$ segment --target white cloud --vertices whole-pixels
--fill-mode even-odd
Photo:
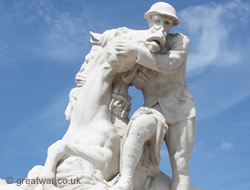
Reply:
[[[54,15],[53,11],[54,7],[51,7],[51,11],[46,11],[39,10],[39,14],[46,24],[46,31],[41,39],[42,43],[42,53],[49,58],[53,60],[65,61],[69,61],[82,54],[83,50],[90,45],[89,40],[90,35],[85,22],[84,24],[84,20],[86,20],[88,16],[84,14],[81,14],[77,17],[73,16],[71,12],[61,12],[57,15]],[[41,47],[35,52],[38,53],[41,49]]]
[[[62,6],[63,2],[57,2],[46,0],[42,1],[34,0],[28,2],[21,0],[17,2],[11,2],[7,5],[3,4],[4,8],[0,9],[1,13],[0,23],[4,30],[0,34],[5,32],[5,34],[0,37],[4,42],[6,44],[13,44],[13,40],[17,42],[9,48],[8,52],[4,52],[0,54],[0,62],[11,62],[16,52],[20,53],[25,58],[33,56],[37,58],[40,61],[46,58],[46,62],[74,62],[80,59],[83,61],[85,55],[91,46],[89,41],[90,35],[89,33],[90,27],[94,28],[99,25],[90,18],[92,18],[91,8],[89,4],[85,2],[77,2],[77,6],[74,2],[67,2],[68,6]],[[0,50],[5,49],[0,43]],[[13,57],[9,52],[13,52]],[[70,6],[73,6],[72,10]]]
[[[180,30],[190,38],[190,49],[187,66],[188,76],[195,77],[195,75],[199,75],[199,80],[193,80],[189,86],[195,98],[195,102],[197,103],[198,115],[197,119],[201,119],[219,114],[220,112],[224,111],[237,104],[249,97],[250,93],[249,84],[249,76],[248,72],[249,68],[250,37],[246,31],[249,30],[250,10],[250,4],[245,2],[244,0],[232,0],[222,4],[218,3],[210,3],[198,6],[190,7],[181,11],[179,15],[181,20]]]
[[[232,149],[232,143],[231,143],[227,141],[223,141],[219,147],[217,147],[217,149],[222,150],[227,150]]]
[[[247,90],[236,92],[231,94],[226,95],[228,94],[223,95],[223,91],[219,92],[218,93],[216,97],[212,97],[210,93],[210,100],[208,100],[208,98],[206,95],[203,97],[201,99],[200,106],[201,112],[199,112],[198,117],[199,120],[201,120],[205,118],[217,115],[223,111],[224,111],[235,105],[236,105],[250,96],[250,90],[246,89]],[[230,90],[229,88],[226,92],[225,90],[224,93],[228,93],[227,91],[229,91],[230,94]]]
[[[181,11],[179,15],[182,22],[182,28],[190,38],[191,42],[190,54],[189,54],[187,71],[191,71],[199,69],[203,69],[210,65],[221,66],[239,62],[241,58],[242,53],[245,47],[248,43],[240,46],[235,39],[236,38],[239,38],[239,36],[234,36],[233,35],[234,39],[231,39],[232,31],[235,25],[238,26],[237,24],[241,23],[243,25],[249,23],[250,11],[250,5],[240,0],[233,0],[225,4],[211,3],[205,5],[190,7]]]

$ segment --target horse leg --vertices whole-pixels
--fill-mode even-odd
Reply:
[[[63,157],[68,156],[78,156],[91,163],[95,169],[99,169],[104,172],[103,173],[103,174],[106,180],[112,177],[117,173],[118,173],[119,165],[119,160],[118,155],[114,155],[114,154],[111,149],[98,146],[82,146],[75,144],[69,143],[62,140],[60,140],[55,143],[49,147],[48,152],[48,156],[44,166],[43,170],[39,176],[39,178],[44,179],[53,179],[55,178],[56,168],[58,163]]]
[[[42,172],[39,177],[40,178],[53,179],[55,176],[56,171],[56,167],[58,163],[62,158],[65,154],[66,156],[66,151],[67,143],[61,140],[58,141],[50,146],[48,149],[48,155],[45,163],[44,168]]]
[[[60,188],[55,187],[54,184],[50,184],[45,182],[48,180],[53,180],[55,179],[56,167],[59,161],[66,155],[65,152],[67,144],[67,143],[61,140],[60,140],[55,143],[51,145],[48,149],[48,154],[44,167],[41,172],[38,178],[39,178],[41,183],[37,185],[42,186],[43,189],[50,190],[57,190]],[[55,180],[54,183],[56,183]]]
[[[95,169],[97,169],[101,170],[105,179],[108,180],[118,173],[119,167],[119,158],[118,153],[116,154],[109,148],[98,146],[83,146],[75,144],[67,143],[63,150],[65,150],[67,155],[73,156],[77,156],[87,161],[92,164]]]

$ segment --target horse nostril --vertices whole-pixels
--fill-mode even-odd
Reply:
[[[161,46],[161,42],[158,40],[152,40],[154,41],[160,46]]]

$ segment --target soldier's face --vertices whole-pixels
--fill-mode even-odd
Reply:
[[[157,26],[162,26],[164,28],[164,32],[169,33],[169,32],[173,26],[173,20],[172,18],[165,15],[155,14],[156,15],[151,15],[148,21],[150,27]]]

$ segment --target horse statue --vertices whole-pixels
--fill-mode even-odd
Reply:
[[[135,68],[136,64],[136,57],[119,55],[115,49],[116,43],[122,39],[130,40],[134,43],[147,47],[153,52],[159,51],[160,47],[164,45],[166,36],[162,27],[155,27],[148,30],[133,30],[126,28],[121,28],[105,31],[103,34],[91,33],[91,40],[93,46],[84,63],[78,75],[84,79],[77,83],[77,87],[72,90],[70,94],[70,103],[66,110],[66,117],[70,122],[69,128],[63,138],[51,145],[48,149],[48,155],[44,167],[40,166],[35,166],[29,173],[28,178],[50,179],[59,178],[62,173],[66,174],[71,170],[79,170],[80,174],[85,166],[82,162],[86,162],[89,168],[95,171],[94,175],[98,175],[101,180],[105,181],[105,185],[94,188],[91,185],[91,180],[86,179],[82,189],[108,189],[109,183],[119,172],[121,135],[120,137],[118,130],[111,118],[111,112],[112,108],[111,104],[114,105],[114,99],[119,100],[125,99],[126,105],[130,103],[129,97],[122,98],[122,96],[114,96],[114,92],[115,84],[118,76]],[[55,187],[53,184],[38,184],[31,185],[26,189],[43,189],[47,190],[62,189],[58,183]]]

